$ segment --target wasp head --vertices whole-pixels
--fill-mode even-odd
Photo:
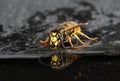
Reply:
[[[51,31],[50,34],[50,47],[53,48],[58,48],[60,45],[60,33],[56,31]]]

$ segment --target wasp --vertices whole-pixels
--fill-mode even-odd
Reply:
[[[42,41],[44,40],[40,40],[40,43],[43,45],[41,47],[45,48],[47,45],[48,43],[50,47],[51,48],[55,48],[55,49],[60,47],[61,46],[64,48],[78,48],[78,46],[75,46],[72,42],[73,38],[72,40],[73,37],[76,38],[77,41],[84,46],[86,46],[90,43],[88,42],[84,42],[80,39],[78,35],[82,36],[88,39],[89,40],[93,41],[97,40],[97,37],[93,38],[92,38],[85,34],[81,31],[81,27],[86,25],[89,23],[78,23],[71,21],[67,21],[62,23],[61,23],[53,27],[52,31],[49,32],[49,36],[45,39],[47,40]],[[66,47],[64,43],[66,43],[66,42],[70,44],[70,47]]]
[[[51,56],[51,60],[50,64],[53,69],[61,70],[65,68],[71,64],[78,59],[78,55],[74,54],[62,53],[56,53],[58,54],[54,54]]]

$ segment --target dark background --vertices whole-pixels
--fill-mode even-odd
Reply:
[[[84,28],[83,27],[83,31],[93,37],[98,37],[98,41],[95,44],[97,45],[106,43],[113,44],[120,44],[120,11],[120,0],[0,0],[0,54],[9,54],[7,55],[16,54],[18,52],[34,48],[39,48],[33,44],[33,40],[38,37],[39,33],[56,24],[63,22],[67,20],[70,20],[78,22],[87,22],[90,24]],[[88,57],[84,57],[65,69],[60,71],[54,70],[47,66],[43,65],[38,62],[38,59],[8,59],[0,60],[0,80],[3,81],[81,81],[115,81],[119,81],[120,79],[120,62],[119,57],[106,56],[102,57],[95,56],[92,56]],[[113,47],[116,48],[118,47]]]

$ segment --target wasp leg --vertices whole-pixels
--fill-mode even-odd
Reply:
[[[93,38],[92,38],[81,32],[78,32],[78,33],[88,39],[94,41],[92,40],[97,40],[97,37]]]
[[[63,48],[69,48],[65,46],[62,40],[62,44]]]
[[[66,38],[63,37],[63,34],[62,37],[60,38],[61,44],[62,44],[63,48],[70,48],[70,47],[67,47],[65,46],[64,42],[68,42],[68,35],[66,36]],[[64,41],[65,38],[66,40]],[[64,39],[63,39],[64,38]]]
[[[71,47],[72,48],[76,48],[72,43],[71,38],[72,37],[68,36],[68,42],[70,43]]]
[[[39,42],[43,44],[45,44],[40,47],[45,48],[49,40],[49,37],[46,37],[48,38],[44,41],[40,40]]]
[[[86,43],[81,40],[76,34],[73,34],[79,42],[85,46],[86,48],[87,46],[89,43],[89,42]]]
[[[66,48],[64,44],[64,42],[62,38],[64,37],[60,38],[60,40],[62,44],[63,48]]]
[[[62,44],[63,48],[72,48],[70,47],[66,47],[62,41]]]

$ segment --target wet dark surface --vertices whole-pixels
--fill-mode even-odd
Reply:
[[[5,59],[0,60],[0,80],[3,81],[38,81],[77,81],[108,81],[106,80],[113,81],[119,81],[120,79],[119,74],[120,76],[120,62],[119,58],[120,50],[119,52],[120,44],[120,9],[120,1],[118,0],[90,0],[92,1],[86,0],[87,1],[79,0],[63,0],[65,1],[57,0],[22,0],[5,0],[0,2],[0,58],[5,57],[7,56],[7,59],[3,58]],[[82,31],[83,32],[92,37],[98,37],[98,41],[95,42],[90,45],[94,45],[88,49],[89,51],[102,50],[115,50],[110,53],[108,52],[101,56],[97,56],[93,55],[89,56],[85,56],[72,64],[68,67],[62,70],[55,70],[38,62],[38,58],[41,57],[48,56],[42,54],[39,57],[40,53],[37,56],[36,52],[26,52],[27,51],[35,49],[39,49],[39,44],[35,43],[38,38],[43,38],[44,40],[44,35],[47,33],[46,30],[57,24],[65,21],[69,20],[77,22],[87,22],[90,24],[89,25],[82,28],[81,27]],[[28,54],[32,53],[34,59]],[[8,58],[9,57],[11,57],[12,55],[12,59]],[[79,50],[77,50],[77,55]],[[24,55],[26,57],[23,59]],[[17,57],[22,57],[18,59]],[[75,53],[75,49],[73,52]],[[33,54],[35,53],[35,57]],[[93,47],[96,46],[98,47]]]
[[[59,81],[63,80],[68,81],[86,81],[96,81],[94,80],[102,81],[100,80],[107,81],[105,80],[115,81],[113,80],[119,81],[119,77],[120,65],[119,63],[120,61],[118,57],[96,57],[90,56],[92,57],[86,57],[79,60],[74,63],[68,67],[62,70],[55,70],[50,68],[50,67],[43,65],[38,62],[39,61],[34,59],[28,60],[9,60],[2,60],[0,64],[1,68],[0,75],[1,76],[0,79],[4,81],[10,81],[14,80],[21,81],[34,81],[32,80],[39,81],[48,81],[50,80],[57,81],[55,80]]]

